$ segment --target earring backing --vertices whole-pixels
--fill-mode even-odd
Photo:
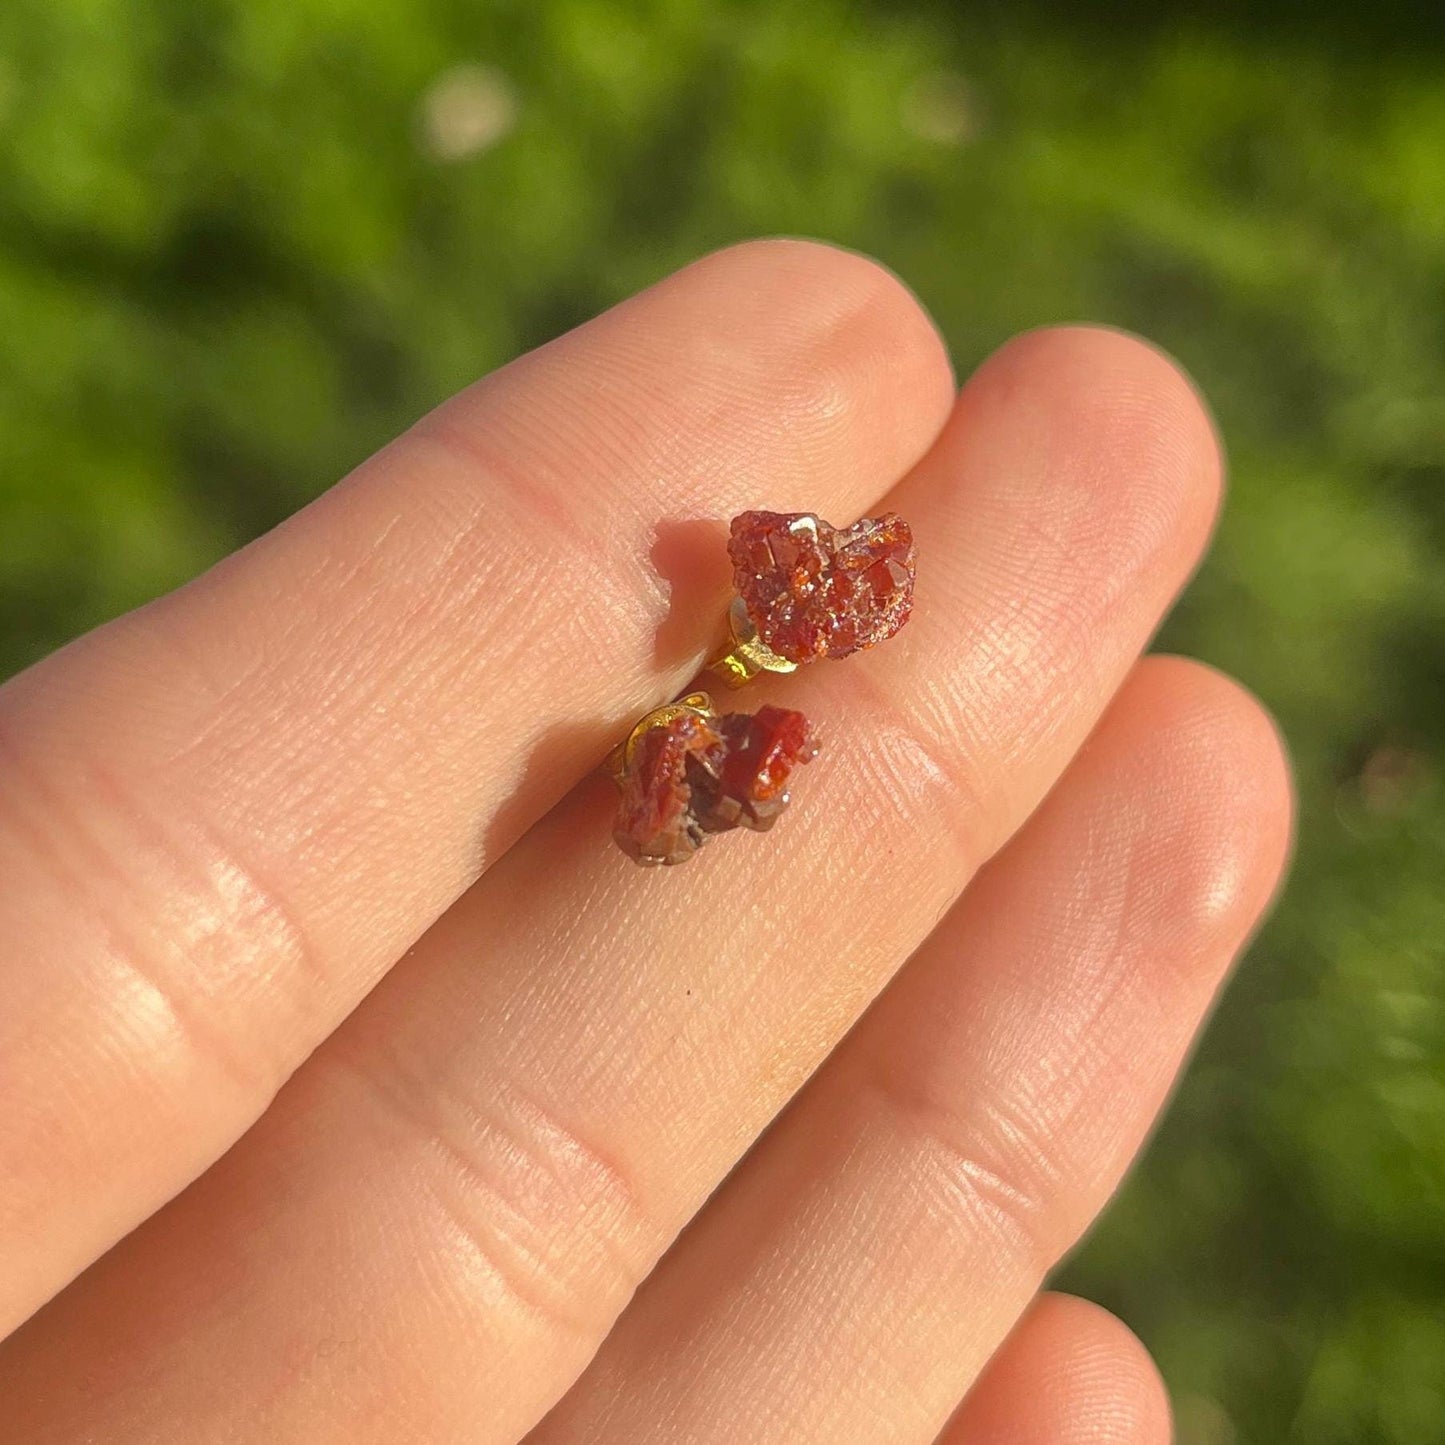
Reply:
[[[705,670],[733,689],[741,688],[763,672],[786,674],[797,670],[798,664],[779,655],[763,642],[742,597],[733,598],[727,614],[729,640],[706,665]]]
[[[820,657],[842,658],[886,640],[898,632],[911,615],[916,567],[914,541],[909,523],[895,513],[860,520],[847,528],[835,528],[814,514],[749,511],[732,519],[728,544],[737,595],[728,611],[729,641],[708,663],[707,670],[730,687],[741,687],[762,672],[786,673]]]

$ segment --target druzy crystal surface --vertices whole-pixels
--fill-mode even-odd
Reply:
[[[781,657],[798,665],[820,657],[841,658],[892,637],[906,622],[911,612],[916,558],[910,526],[896,514],[864,519],[838,530],[813,515],[750,511],[733,518],[728,547],[733,564],[735,586],[762,641]]]
[[[801,713],[768,705],[755,714],[735,713],[715,718],[687,712],[644,731],[623,775],[614,836],[620,847],[641,864],[670,865],[686,861],[713,835],[741,826],[763,832],[772,826],[789,802],[788,783],[795,766],[812,760],[817,750],[809,723]]]

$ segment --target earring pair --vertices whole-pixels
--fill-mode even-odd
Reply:
[[[836,529],[813,514],[749,511],[731,519],[728,545],[736,594],[727,614],[728,640],[706,666],[705,675],[734,690],[767,673],[787,674],[822,658],[840,659],[891,638],[908,620],[914,599],[915,557],[911,527],[895,513],[861,520],[846,528]],[[787,807],[792,772],[818,755],[815,729],[801,712],[768,704],[753,712],[718,713],[707,691],[693,691],[644,715],[609,756],[608,766],[621,792],[613,836],[623,851],[643,866],[672,865],[686,861],[714,835],[740,827],[766,832]]]

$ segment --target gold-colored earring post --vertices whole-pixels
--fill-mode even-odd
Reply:
[[[795,671],[798,665],[773,652],[760,638],[741,598],[735,598],[728,612],[729,641],[707,664],[704,671],[716,677],[731,689],[741,688],[763,672],[784,674]],[[643,736],[653,728],[665,725],[680,716],[689,714],[709,718],[717,716],[711,696],[706,691],[696,691],[650,711],[637,722],[624,740],[611,750],[605,762],[606,770],[620,784]]]
[[[716,715],[711,695],[704,691],[697,691],[652,710],[636,723],[626,738],[609,752],[605,766],[614,780],[620,783],[643,736],[653,728],[665,725],[680,716],[691,715],[710,718]]]
[[[728,612],[730,640],[706,666],[705,671],[717,677],[729,688],[741,688],[762,672],[785,674],[796,670],[797,665],[773,652],[760,638],[741,598],[735,598]]]

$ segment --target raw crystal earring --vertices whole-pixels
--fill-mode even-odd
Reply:
[[[911,613],[916,566],[911,526],[897,514],[861,519],[848,528],[836,529],[813,514],[748,511],[732,519],[728,546],[737,594],[728,614],[730,640],[708,665],[708,671],[733,688],[742,686],[763,671],[785,673],[819,657],[841,658],[889,639],[901,629]]]
[[[642,865],[673,865],[686,861],[715,834],[741,827],[763,832],[771,828],[789,803],[788,783],[795,766],[811,761],[818,751],[811,726],[801,712],[765,705],[756,713],[715,714],[709,694],[699,691],[645,715],[607,761],[621,794],[613,834],[622,850]]]
[[[732,688],[740,687],[763,672],[785,673],[819,657],[842,658],[892,637],[909,620],[916,567],[910,525],[896,514],[862,519],[846,529],[834,528],[813,514],[749,511],[732,519],[728,546],[737,594],[729,611],[730,641],[706,669]],[[643,865],[673,865],[686,861],[714,835],[739,827],[766,832],[789,804],[788,784],[795,768],[817,756],[813,727],[801,713],[767,704],[755,713],[717,714],[707,692],[695,692],[647,713],[609,757],[608,766],[621,792],[613,836],[627,855]]]

